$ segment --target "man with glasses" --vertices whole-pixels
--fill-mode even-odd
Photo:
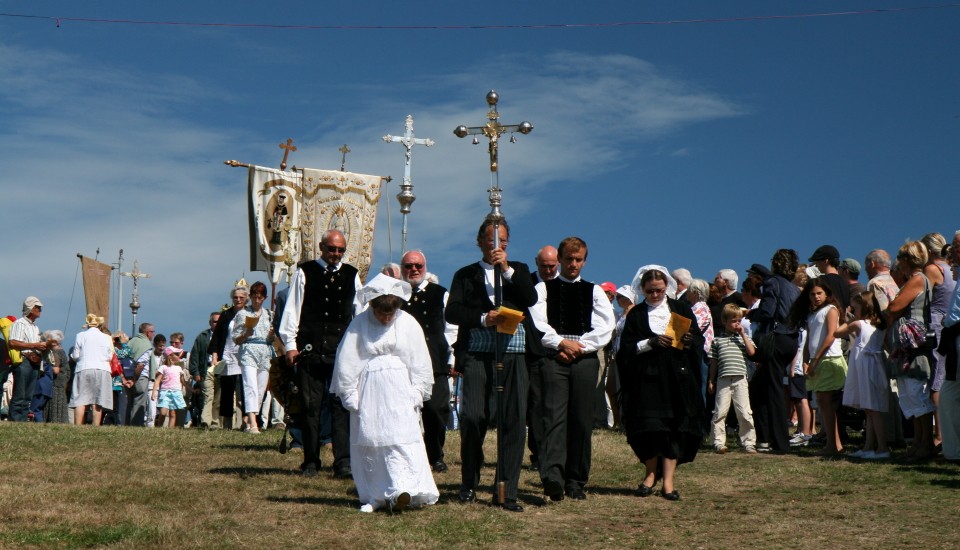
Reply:
[[[13,366],[14,386],[10,407],[10,420],[20,422],[28,421],[30,405],[37,383],[42,360],[41,355],[47,348],[47,342],[42,340],[40,328],[35,323],[42,313],[42,304],[39,299],[33,296],[29,296],[24,300],[22,308],[23,316],[15,321],[10,328],[8,349],[20,352],[22,360],[19,364]],[[1,383],[6,380],[6,375]]]
[[[338,397],[329,393],[337,348],[348,324],[361,308],[357,292],[362,286],[357,268],[342,262],[346,249],[346,239],[342,232],[332,229],[325,232],[321,240],[319,259],[301,264],[291,282],[289,295],[284,307],[279,334],[284,344],[288,365],[296,365],[296,382],[303,400],[303,412],[298,421],[302,430],[304,457],[301,470],[305,477],[316,477],[320,466],[320,437],[321,413],[327,403],[330,409],[334,460],[333,468],[335,477],[346,478],[352,476],[350,464],[349,414]],[[309,343],[312,347],[311,352],[299,358],[300,353]]]
[[[540,472],[545,495],[555,501],[563,500],[565,494],[575,500],[586,499],[584,487],[588,480],[591,464],[591,441],[597,390],[601,374],[598,353],[610,341],[615,323],[613,308],[602,287],[582,279],[580,275],[588,254],[587,244],[579,237],[567,237],[557,246],[561,271],[557,278],[537,285],[538,302],[529,310],[547,353],[539,369],[540,377],[530,382],[540,387],[540,410],[534,414],[542,423],[542,439],[540,443]]]
[[[524,453],[525,421],[528,388],[527,351],[535,353],[537,344],[532,337],[532,325],[521,324],[514,335],[496,335],[496,327],[505,320],[495,305],[495,265],[501,266],[502,306],[523,312],[528,319],[527,309],[536,303],[536,293],[528,267],[525,263],[506,260],[509,228],[505,220],[500,222],[496,240],[493,220],[486,219],[479,228],[476,239],[483,258],[458,270],[453,277],[445,315],[446,321],[459,326],[455,348],[457,369],[462,375],[462,395],[460,418],[462,474],[458,498],[462,502],[474,502],[483,464],[483,442],[489,425],[499,414],[503,431],[500,435],[502,466],[498,464],[494,486],[500,481],[505,481],[506,493],[502,503],[494,494],[494,504],[508,511],[520,512],[524,509],[517,503],[518,481]],[[502,382],[502,411],[493,409],[497,373],[495,361],[495,341],[500,343],[500,357],[504,366]]]
[[[403,255],[400,266],[402,279],[411,285],[412,293],[410,300],[403,305],[402,309],[413,316],[421,326],[430,353],[434,376],[434,382],[431,398],[423,404],[422,415],[425,445],[429,462],[433,471],[440,473],[445,472],[449,469],[444,461],[445,433],[450,414],[449,367],[451,360],[451,348],[449,340],[456,338],[456,328],[446,324],[444,320],[444,309],[449,296],[446,288],[437,284],[433,284],[426,280],[427,268],[425,256],[420,250],[412,250]]]

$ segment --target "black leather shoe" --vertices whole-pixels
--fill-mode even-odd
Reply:
[[[312,464],[302,469],[302,473],[303,477],[308,478],[314,478],[318,476],[318,471]]]
[[[651,496],[654,492],[653,488],[645,485],[642,482],[638,487],[634,494],[639,497],[646,497]]]
[[[587,498],[585,492],[579,488],[571,489],[566,492],[567,496],[575,500],[584,500]]]
[[[335,469],[334,474],[336,478],[344,479],[348,479],[352,478],[352,469],[348,466]]]
[[[515,500],[511,500],[507,499],[502,503],[497,505],[501,508],[507,511],[514,512],[521,512],[524,510],[522,506],[518,504]]]
[[[448,471],[448,467],[443,460],[439,460],[431,465],[432,470],[437,473],[443,473]]]
[[[674,501],[680,500],[680,496],[677,490],[670,492],[661,492],[661,497],[667,500]]]
[[[555,502],[563,500],[564,494],[562,485],[558,482],[551,480],[545,480],[543,483],[544,493],[550,500]]]
[[[465,503],[474,502],[476,498],[476,494],[474,490],[466,488],[462,488],[459,490],[458,499],[459,501]]]

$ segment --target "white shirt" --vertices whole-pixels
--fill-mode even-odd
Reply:
[[[290,290],[281,319],[279,335],[284,344],[285,351],[297,351],[296,341],[299,327],[305,287],[305,276],[303,270],[299,268],[291,281]],[[360,295],[359,291],[363,286],[358,273],[355,279],[354,315],[358,315],[364,308],[360,301]],[[321,259],[316,259],[317,263],[326,269],[328,264]],[[336,264],[333,271],[339,271],[341,264]]]
[[[80,372],[86,370],[103,370],[110,373],[110,362],[114,352],[113,343],[111,337],[105,334],[96,327],[91,327],[76,335],[75,344],[70,356],[77,361],[75,372]]]
[[[592,330],[574,338],[583,345],[582,353],[592,353],[601,349],[610,341],[616,322],[614,310],[600,285],[593,284],[592,293],[592,304],[593,308],[591,320]],[[531,317],[537,329],[544,333],[542,340],[543,345],[550,349],[559,349],[561,341],[572,337],[561,335],[547,321],[547,290],[544,282],[540,282],[535,286],[538,296],[538,302],[529,309]],[[580,281],[580,276],[571,281],[561,276],[557,276],[560,280],[573,283]]]
[[[638,306],[646,307],[648,311],[648,323],[651,330],[654,334],[661,335],[665,334],[671,317],[671,313],[666,297],[658,306],[652,306],[643,300]],[[643,353],[654,349],[650,343],[651,338],[637,342],[637,353]]]
[[[477,263],[484,269],[485,285],[487,295],[491,303],[496,304],[495,293],[495,266],[482,260]],[[502,282],[510,282],[514,273],[514,269],[508,266],[508,269],[501,271]],[[481,313],[481,326],[486,327],[486,322],[487,312]]]

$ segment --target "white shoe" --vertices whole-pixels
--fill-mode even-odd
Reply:
[[[360,507],[359,511],[362,513],[372,513],[374,512],[374,508],[369,504],[365,504]]]

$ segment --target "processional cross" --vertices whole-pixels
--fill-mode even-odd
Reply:
[[[405,132],[403,136],[384,135],[382,139],[388,143],[393,142],[402,144],[405,148],[405,164],[403,181],[401,185],[401,192],[396,196],[401,206],[401,213],[403,214],[401,255],[406,251],[407,235],[407,214],[411,212],[411,207],[416,198],[412,191],[411,173],[412,149],[414,145],[423,145],[427,147],[434,145],[434,140],[427,138],[420,139],[414,137],[413,126],[413,115],[408,115],[405,120]]]
[[[139,270],[138,260],[134,260],[134,266],[132,271],[128,272],[121,272],[122,276],[132,277],[133,281],[133,285],[132,300],[130,305],[133,321],[132,319],[133,328],[131,333],[136,333],[136,324],[137,313],[140,307],[140,304],[138,300],[138,281],[142,278],[150,278],[151,274],[144,273]]]
[[[345,171],[345,160],[347,153],[351,152],[351,149],[347,148],[347,144],[343,144],[341,148],[337,149],[342,153],[342,158],[341,162],[340,171],[343,172]]]
[[[287,165],[288,155],[291,152],[297,152],[297,147],[293,143],[293,138],[288,138],[285,143],[279,144],[279,148],[284,149],[283,159],[280,165],[280,170],[285,170]]]
[[[488,191],[491,211],[486,218],[493,222],[493,230],[494,248],[500,248],[499,229],[503,216],[500,210],[501,202],[501,191],[498,180],[498,144],[500,136],[505,133],[519,132],[528,135],[534,128],[530,122],[524,121],[516,125],[500,125],[497,104],[500,96],[494,89],[486,94],[486,102],[490,107],[487,115],[488,121],[483,127],[468,127],[461,125],[454,129],[454,134],[458,137],[462,138],[468,135],[483,135],[489,139],[488,151],[490,160],[491,185]],[[499,340],[501,336],[494,330],[494,344],[496,371],[495,387],[497,394],[497,471],[502,475],[504,468],[503,448],[501,439],[503,431],[503,415],[498,411],[503,411],[504,375],[503,351]],[[494,305],[499,308],[502,303],[501,265],[497,263],[494,267]],[[497,484],[497,492],[500,504],[506,501],[506,482],[501,479]],[[511,135],[510,143],[516,142],[515,136]],[[474,137],[473,144],[479,144],[479,139]]]

